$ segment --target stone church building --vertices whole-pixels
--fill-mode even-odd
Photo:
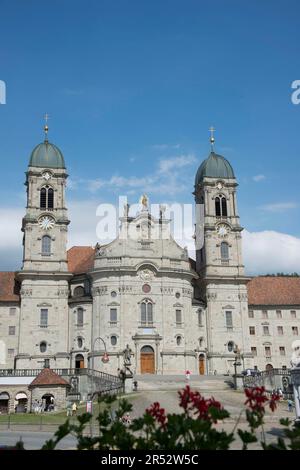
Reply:
[[[232,167],[226,159],[212,150],[197,170],[193,191],[195,203],[205,208],[201,217],[196,215],[195,243],[200,235],[200,227],[204,232],[204,244],[197,249],[195,261],[189,258],[187,250],[179,246],[170,234],[170,223],[162,209],[157,219],[151,214],[145,197],[140,211],[133,217],[126,210],[120,220],[121,228],[119,236],[113,242],[100,246],[77,246],[67,249],[69,219],[65,194],[68,175],[64,158],[58,147],[48,141],[46,133],[45,141],[35,147],[31,154],[26,174],[27,205],[22,224],[24,254],[22,268],[17,272],[0,272],[0,369],[38,369],[91,368],[115,375],[123,365],[123,351],[128,346],[131,350],[131,366],[134,373],[181,374],[188,369],[193,374],[233,373],[237,350],[240,354],[243,368],[289,368],[292,341],[299,337],[300,320],[300,277],[262,277],[251,278],[245,275],[241,249],[242,231],[237,206],[237,180]]]

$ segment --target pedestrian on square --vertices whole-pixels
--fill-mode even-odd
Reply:
[[[293,408],[293,404],[292,400],[289,399],[288,402],[288,411],[291,412],[292,412]]]
[[[186,370],[185,375],[187,384],[188,382],[189,384],[190,378],[190,374],[192,373],[188,370]]]
[[[75,416],[76,416],[77,412],[77,404],[74,402],[72,406],[72,415]]]

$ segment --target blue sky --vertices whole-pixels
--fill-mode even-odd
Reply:
[[[198,166],[209,152],[209,125],[216,126],[216,151],[224,155],[232,164],[239,182],[238,205],[242,223],[248,232],[246,257],[250,272],[291,271],[300,270],[300,207],[299,203],[300,145],[298,134],[300,119],[300,107],[291,102],[291,83],[300,78],[299,2],[268,0],[251,1],[215,0],[211,2],[187,0],[118,1],[110,0],[53,0],[49,2],[34,0],[1,0],[0,59],[0,79],[5,81],[7,89],[7,103],[0,106],[0,149],[1,169],[0,204],[2,232],[0,239],[0,269],[14,269],[20,266],[19,230],[24,204],[24,174],[32,148],[43,139],[43,115],[49,112],[49,139],[60,147],[66,159],[71,181],[68,198],[73,216],[70,244],[94,243],[95,221],[94,206],[100,202],[115,202],[118,194],[129,194],[129,202],[135,202],[146,189],[152,202],[169,201],[192,203],[193,178]],[[271,247],[274,252],[258,263],[257,256]],[[83,206],[91,215],[81,216]]]

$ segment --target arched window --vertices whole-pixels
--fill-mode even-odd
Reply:
[[[83,346],[83,339],[82,337],[78,337],[77,340],[77,344],[79,349],[80,347],[80,350]]]
[[[203,313],[201,309],[198,309],[197,314],[198,312],[198,326],[203,326]]]
[[[233,352],[235,348],[235,343],[233,341],[229,341],[227,345],[228,352]]]
[[[225,196],[221,195],[220,195],[215,198],[215,208],[216,216],[219,217],[227,217],[227,202]]]
[[[220,247],[221,249],[221,259],[224,260],[228,260],[229,258],[229,247],[227,243],[226,242],[222,242]]]
[[[176,342],[177,346],[180,346],[182,342],[182,336],[178,335],[176,338]]]
[[[42,255],[44,255],[46,256],[51,254],[51,237],[47,235],[46,235],[42,237]]]
[[[40,352],[42,353],[46,352],[47,348],[47,343],[44,341],[40,343]]]
[[[147,299],[141,303],[141,321],[142,325],[152,325],[153,323],[153,305],[151,301]]]
[[[81,286],[77,286],[74,290],[74,296],[77,297],[83,297],[85,293],[85,291],[83,287]]]
[[[83,308],[79,307],[77,310],[77,326],[83,326],[83,315],[84,313]]]
[[[53,209],[54,207],[54,189],[48,186],[44,186],[46,187],[41,188],[40,195],[40,208],[43,209]]]
[[[48,191],[48,207],[46,208],[50,209],[53,209],[54,207],[54,192],[52,188],[49,188]]]
[[[117,336],[113,335],[111,337],[111,345],[114,346],[117,344]]]

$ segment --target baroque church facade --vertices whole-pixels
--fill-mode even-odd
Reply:
[[[179,246],[171,236],[169,220],[162,209],[157,219],[150,213],[146,196],[139,212],[134,216],[130,216],[127,208],[120,220],[120,235],[113,241],[105,245],[67,247],[69,221],[65,194],[68,175],[63,155],[59,149],[48,141],[46,132],[46,140],[33,149],[26,174],[27,204],[22,224],[23,238],[23,265],[19,272],[0,272],[0,369],[42,369],[91,368],[116,375],[118,368],[123,368],[123,355],[126,348],[131,350],[131,367],[134,373],[181,374],[188,369],[193,374],[232,374],[238,353],[242,363],[242,368],[288,368],[292,341],[299,338],[300,318],[300,279],[287,277],[245,277],[242,255],[242,229],[237,208],[237,182],[232,166],[224,157],[212,151],[198,168],[194,187],[195,207],[204,207],[203,213],[196,210],[196,260],[189,259],[187,250]],[[199,243],[202,229],[204,243]]]

